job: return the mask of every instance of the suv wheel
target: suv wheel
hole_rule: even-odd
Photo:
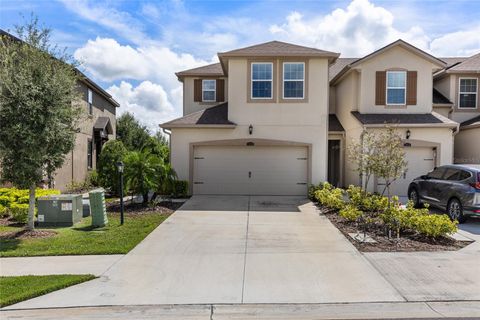
[[[463,214],[463,208],[461,203],[458,199],[454,198],[449,201],[449,202],[447,206],[447,212],[449,216],[452,220],[456,220],[460,223],[466,222],[466,218]]]
[[[415,208],[419,208],[420,206],[419,195],[417,190],[415,189],[417,188],[411,188],[408,195],[409,201],[410,199],[413,203],[413,205]]]

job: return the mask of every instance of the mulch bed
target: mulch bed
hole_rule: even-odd
[[[29,230],[23,229],[19,231],[5,232],[4,232],[0,234],[0,239],[23,239],[42,238],[46,238],[54,236],[58,233],[57,232],[50,230]]]
[[[367,231],[367,235],[376,241],[376,243],[365,243],[357,241],[351,238],[349,233],[358,233],[363,234],[363,229],[359,228],[355,222],[348,221],[339,216],[337,211],[325,208],[319,207],[321,213],[325,215],[360,252],[404,252],[427,251],[456,251],[472,243],[469,241],[459,241],[449,237],[441,237],[436,240],[413,233],[402,233],[398,240],[395,233],[389,239],[383,227],[379,225],[371,226]]]
[[[155,212],[163,214],[170,214],[177,210],[184,203],[180,202],[163,201],[155,204],[149,204],[145,205],[141,203],[134,203],[128,202],[124,204],[124,209],[126,214],[135,215],[149,214],[150,213]],[[120,203],[111,203],[106,205],[108,213],[119,214],[120,212]]]

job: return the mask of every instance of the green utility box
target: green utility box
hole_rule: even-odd
[[[89,191],[90,210],[92,218],[92,226],[101,227],[105,226],[108,222],[106,211],[105,199],[104,190],[102,189],[97,189],[90,192]]]
[[[41,197],[38,200],[38,214],[37,221],[39,227],[48,226],[71,226],[78,222],[82,219],[83,206],[82,201],[82,196],[74,194],[63,194],[61,195],[53,195]]]

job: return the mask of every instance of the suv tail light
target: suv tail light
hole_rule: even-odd
[[[471,186],[477,190],[480,191],[480,173],[477,173],[477,182],[475,182],[471,183]]]

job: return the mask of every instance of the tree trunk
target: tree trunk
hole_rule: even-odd
[[[148,198],[148,192],[144,194],[143,197],[143,204],[145,205],[147,204],[149,199]]]
[[[28,223],[27,228],[30,230],[34,230],[34,225],[35,205],[35,184],[32,184],[29,189],[29,204],[28,219]]]

